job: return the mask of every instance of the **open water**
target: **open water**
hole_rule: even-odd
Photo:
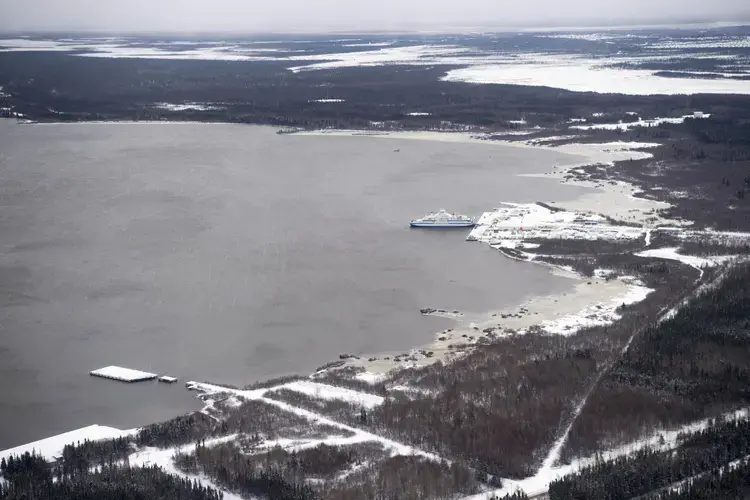
[[[361,353],[406,350],[429,342],[450,321],[420,316],[421,306],[479,313],[517,303],[530,295],[560,291],[573,285],[545,268],[505,258],[485,245],[464,241],[468,231],[409,230],[408,220],[442,208],[476,216],[503,201],[570,200],[586,191],[547,179],[514,176],[551,170],[551,166],[579,160],[560,153],[494,145],[381,138],[278,135],[270,128],[233,125],[183,124],[82,124],[26,125],[0,121],[0,449],[95,423],[128,429],[198,408],[198,401],[183,386],[152,383],[129,385],[88,376],[90,370],[113,364],[180,377],[241,385],[282,374],[306,373],[344,353]]]

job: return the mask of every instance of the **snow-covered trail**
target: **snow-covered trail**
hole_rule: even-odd
[[[207,393],[229,392],[248,400],[257,400],[302,417],[309,421],[343,430],[353,434],[357,442],[371,441],[380,443],[386,448],[391,450],[394,455],[417,455],[436,461],[448,461],[435,454],[423,451],[416,448],[348,425],[305,409],[296,407],[288,403],[265,397],[266,393],[277,389],[284,388],[286,384],[270,388],[247,391],[227,388],[215,385],[195,382],[189,382],[190,387]],[[354,393],[358,392],[348,389],[342,389],[348,393]],[[333,440],[326,444],[337,444]]]
[[[708,470],[690,477],[673,483],[642,495],[629,499],[632,500],[642,500],[655,498],[663,492],[674,492],[676,493],[688,486],[694,481],[711,474],[714,470]],[[750,460],[750,455],[749,455],[742,458],[732,461],[718,469],[718,473],[722,474],[726,471],[731,471]]]
[[[194,451],[196,447],[196,443],[195,443],[163,449],[148,447],[131,454],[128,459],[130,466],[148,467],[154,465],[158,466],[167,473],[176,475],[189,480],[196,480],[205,486],[213,488],[222,493],[224,500],[248,500],[223,488],[218,485],[210,479],[203,475],[196,475],[188,474],[178,469],[174,466],[172,458],[176,452],[186,453],[190,453]],[[213,446],[236,439],[237,434],[234,434],[205,441],[206,446]]]
[[[679,247],[671,247],[667,248],[661,248],[645,250],[634,254],[635,256],[647,258],[656,258],[677,261],[692,267],[699,271],[699,276],[698,280],[702,279],[705,267],[711,267],[716,265],[722,260],[728,260],[728,258],[721,259],[715,258],[710,259],[696,256],[685,255],[678,253]]]
[[[626,354],[635,338],[641,332],[637,329],[630,337],[620,352],[619,356],[615,358],[602,369],[572,412],[570,421],[552,447],[537,473],[533,476],[519,481],[505,480],[506,486],[489,494],[482,494],[464,498],[463,500],[489,500],[493,494],[501,497],[514,492],[520,489],[530,496],[538,495],[545,492],[550,482],[556,478],[569,473],[583,466],[584,460],[579,460],[576,469],[569,466],[555,466],[560,457],[561,451],[567,441],[570,432],[577,419],[580,415],[588,399],[604,376],[609,372],[619,358]],[[684,426],[672,436],[672,443],[676,442],[677,433],[685,431],[693,432],[707,427],[710,418],[702,421]],[[679,301],[675,307],[667,311],[657,318],[658,323],[672,316],[687,303],[689,296]],[[694,296],[714,284],[723,277],[719,276],[709,283],[705,283],[695,288],[689,297]],[[748,418],[748,410],[742,410],[725,414],[723,418]],[[615,454],[609,459],[629,453],[636,450],[631,450],[619,454]],[[637,449],[647,446],[649,441],[637,441],[636,443],[647,443]],[[662,443],[664,440],[664,432],[658,435]],[[608,455],[604,454],[600,458]]]
[[[578,459],[570,463],[549,469],[542,474],[541,470],[536,475],[520,480],[503,479],[504,487],[500,489],[466,497],[460,500],[490,500],[493,496],[502,497],[520,490],[531,498],[545,494],[548,490],[549,483],[557,478],[570,474],[601,461],[608,461],[634,453],[645,448],[650,448],[656,451],[668,451],[677,448],[679,435],[685,433],[694,433],[708,428],[714,419],[709,418],[681,426],[675,429],[656,432],[649,436],[595,455]],[[726,413],[717,418],[728,421],[750,418],[750,409],[743,409]]]
[[[627,353],[634,339],[642,331],[638,328],[630,336],[617,357],[613,358],[597,375],[594,382],[589,388],[582,399],[572,413],[571,420],[546,457],[540,470],[540,473],[547,473],[552,470],[555,463],[559,460],[561,451],[566,442],[572,428],[589,398],[599,384],[602,379],[612,368],[619,359]],[[674,314],[673,310],[669,310],[656,320],[658,322],[662,321],[667,315]],[[677,308],[682,307],[687,301],[682,299],[678,304]],[[691,293],[691,296],[698,292],[698,288]],[[703,275],[701,269],[701,279]]]

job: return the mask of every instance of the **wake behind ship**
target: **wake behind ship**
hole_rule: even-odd
[[[427,228],[459,228],[474,227],[476,223],[475,219],[467,216],[451,213],[441,208],[437,213],[431,213],[421,218],[410,221],[410,227]]]

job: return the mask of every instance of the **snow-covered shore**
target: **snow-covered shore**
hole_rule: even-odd
[[[489,311],[484,322],[467,322],[459,315],[455,315],[456,324],[453,329],[436,333],[433,342],[411,350],[407,355],[394,359],[393,353],[372,353],[347,361],[350,366],[363,367],[368,377],[376,379],[394,368],[422,366],[454,358],[476,343],[484,329],[523,331],[535,325],[556,334],[571,334],[585,326],[608,324],[620,318],[615,309],[624,303],[630,304],[644,299],[652,290],[631,279],[586,279],[569,269],[553,268],[554,272],[574,280],[573,289],[565,293],[536,296],[525,301],[512,311],[524,310],[523,314],[512,314],[508,311]],[[575,184],[595,188],[596,192],[552,208],[534,203],[524,204],[501,203],[500,207],[483,214],[469,238],[489,244],[498,249],[514,249],[520,260],[534,261],[535,255],[527,252],[535,245],[526,241],[531,238],[540,239],[634,240],[645,237],[649,225],[672,223],[656,215],[657,210],[667,208],[669,204],[633,197],[638,189],[624,182],[606,183],[574,180]],[[486,136],[463,132],[407,131],[384,132],[371,135],[362,135],[361,131],[343,130],[300,131],[302,135],[325,136],[362,136],[377,138],[470,143],[487,147],[509,147],[553,150],[574,155],[576,163],[558,168],[554,166],[549,173],[520,175],[559,178],[563,190],[568,172],[579,167],[597,164],[605,168],[617,161],[644,159],[652,157],[648,150],[660,145],[654,143],[614,142],[595,144],[569,144],[554,146],[540,144],[538,140],[520,141],[491,140]],[[607,218],[640,223],[639,227],[612,224]]]
[[[409,362],[354,360],[351,364],[365,367],[367,371],[356,376],[359,380],[375,382],[382,379],[383,374],[396,367],[423,365],[461,354],[450,346],[460,343],[474,345],[486,327],[502,334],[505,329],[523,333],[535,324],[554,335],[569,335],[586,326],[609,324],[619,319],[618,308],[623,304],[631,304],[644,300],[651,290],[633,278],[623,277],[610,279],[608,271],[600,268],[592,278],[583,278],[571,270],[561,269],[561,273],[577,283],[572,290],[564,293],[539,296],[525,301],[512,311],[489,311],[485,322],[464,322],[460,316],[456,316],[456,327],[450,332],[439,332],[434,342],[422,349],[434,353]],[[533,203],[523,204],[501,203],[499,208],[484,213],[470,238],[498,249],[516,250],[523,260],[534,261],[537,244],[527,241],[545,239],[628,241],[644,239],[644,248],[649,246],[652,223],[649,212],[657,203],[620,194],[633,187],[623,183],[598,185],[594,183],[601,192],[601,201],[593,204],[579,201],[565,204],[565,210]],[[190,383],[191,387],[206,393],[231,393],[236,400],[259,400],[312,421],[355,433],[353,437],[343,438],[335,435],[303,443],[281,440],[265,443],[269,446],[278,444],[288,449],[298,449],[323,443],[338,445],[372,441],[380,443],[394,454],[414,454],[438,460],[436,455],[345,425],[313,412],[266,396],[273,390],[286,389],[320,400],[340,400],[368,408],[373,408],[383,403],[383,397],[320,383],[313,380],[303,380],[252,391],[234,390],[208,384]],[[649,154],[638,150],[655,146],[638,143],[609,143],[600,145],[568,145],[567,149],[575,154],[591,151],[585,166],[593,162],[607,164],[622,159]],[[540,147],[495,141],[479,141],[470,135],[457,133],[446,134],[432,133],[402,133],[375,135],[370,137],[391,137],[420,140],[444,140],[492,146]],[[175,450],[188,451],[195,444],[167,450],[143,449],[132,456],[131,465],[159,464],[169,472],[183,474],[175,470],[170,457]],[[530,494],[544,491],[552,477],[574,470],[573,465],[548,470],[524,481],[508,481],[505,493],[519,487]],[[641,251],[636,256],[677,260],[698,268],[715,263],[716,259],[705,259],[678,254],[678,248],[658,248]],[[604,214],[614,218],[621,213],[618,206],[605,204],[615,197],[638,213],[642,226],[636,227],[613,224]],[[129,432],[112,429],[103,434],[103,438],[124,435]],[[563,179],[568,169],[549,174]],[[228,436],[209,442],[215,445],[236,436]],[[56,442],[69,440],[70,436],[61,435]],[[98,434],[90,433],[91,439],[97,439]],[[350,135],[339,131],[329,134]],[[207,484],[213,484],[204,478],[200,479]],[[524,314],[515,314],[519,308]]]

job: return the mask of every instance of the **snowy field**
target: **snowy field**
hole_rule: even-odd
[[[469,240],[480,241],[504,248],[516,248],[521,241],[532,239],[571,239],[594,240],[631,240],[643,237],[645,230],[639,227],[633,227],[609,224],[603,216],[593,213],[558,210],[552,210],[538,204],[519,204],[503,202],[500,208],[485,213],[477,220],[477,225],[469,235]]]
[[[450,36],[422,35],[418,37],[404,35],[373,36],[347,39],[300,40],[289,37],[267,40],[158,40],[133,37],[38,39],[27,37],[0,39],[0,52],[46,51],[64,53],[78,57],[101,58],[232,61],[241,62],[275,61],[286,62],[288,71],[299,72],[359,67],[404,65],[430,67],[437,65],[451,65],[443,77],[444,81],[546,86],[570,90],[643,95],[712,93],[750,94],[750,30],[742,28],[724,29],[710,30],[689,29],[683,32],[651,30],[604,30],[585,32],[534,32]],[[342,102],[333,98],[321,98],[318,102]],[[664,74],[659,65],[675,73]]]

